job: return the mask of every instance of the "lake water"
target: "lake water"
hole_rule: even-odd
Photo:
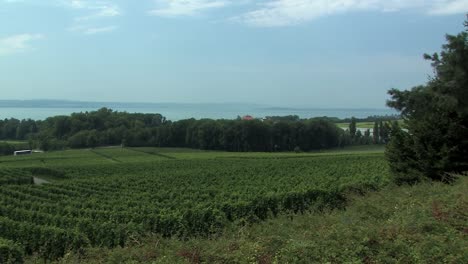
[[[261,118],[267,116],[276,116],[297,115],[302,118],[321,117],[326,116],[331,117],[346,118],[353,117],[362,118],[375,115],[392,115],[397,113],[391,109],[337,109],[291,108],[274,108],[243,105],[185,105],[179,104],[174,106],[169,105],[149,107],[127,107],[123,106],[115,107],[110,107],[114,110],[119,111],[126,111],[132,113],[158,113],[163,115],[169,120],[178,120],[190,118],[234,119],[238,116],[251,115],[257,118]],[[0,119],[9,118],[25,119],[29,118],[37,120],[42,120],[48,117],[59,115],[68,115],[75,112],[95,111],[100,107],[67,107],[63,108],[55,107],[50,108],[44,107],[34,107],[30,108],[24,107],[0,107]]]

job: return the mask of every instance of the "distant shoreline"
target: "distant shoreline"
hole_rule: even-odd
[[[10,118],[23,119],[43,120],[49,117],[60,115],[68,115],[79,112],[94,111],[104,107],[118,111],[134,113],[144,113],[161,114],[169,120],[175,121],[179,120],[192,118],[199,119],[207,118],[212,119],[235,119],[239,116],[250,115],[256,118],[262,118],[268,116],[281,116],[296,115],[302,118],[326,117],[347,118],[353,117],[362,118],[375,115],[380,116],[391,115],[398,114],[393,110],[384,108],[380,109],[370,108],[309,108],[277,107],[257,104],[237,103],[228,103],[224,104],[216,103],[138,103],[106,102],[88,102],[53,100],[0,100],[0,119]]]

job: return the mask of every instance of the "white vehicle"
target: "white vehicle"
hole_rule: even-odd
[[[14,151],[14,156],[25,155],[30,155],[34,152],[31,150],[20,150],[18,151]]]

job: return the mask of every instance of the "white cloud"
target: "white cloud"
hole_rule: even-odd
[[[43,35],[39,34],[18,34],[20,35],[15,35],[3,38],[0,38],[0,56],[3,56],[26,51],[31,49],[30,45],[29,45],[31,41],[37,40],[43,38]]]
[[[250,25],[268,27],[292,25],[310,21],[319,17],[329,15],[348,12],[363,11],[394,12],[406,9],[411,9],[420,11],[431,14],[447,14],[464,13],[468,11],[468,0],[270,0],[262,3],[254,10],[234,18],[234,20],[241,21]]]
[[[116,4],[110,1],[88,0],[63,0],[62,5],[80,12],[85,14],[74,18],[74,25],[67,29],[70,31],[77,32],[88,35],[93,35],[97,34],[110,32],[115,31],[118,27],[113,25],[111,26],[104,26],[100,25],[98,26],[95,24],[103,24],[97,20],[99,20],[121,16],[122,14],[121,8]]]
[[[102,33],[106,33],[114,31],[118,29],[118,27],[113,25],[114,26],[95,27],[84,26],[80,25],[81,26],[75,26],[68,29],[68,30],[82,33],[86,35],[93,35]]]
[[[87,10],[91,13],[85,16],[78,17],[74,20],[83,21],[87,20],[120,16],[122,12],[119,6],[110,2],[106,1],[96,1],[74,0],[69,1],[65,1],[65,5],[73,9],[83,10]]]
[[[190,16],[206,10],[224,7],[229,5],[231,1],[221,0],[157,0],[157,7],[154,9],[149,11],[149,14],[157,16],[164,16],[168,17],[181,16]]]
[[[96,34],[101,33],[111,32],[117,29],[117,27],[115,26],[107,26],[109,27],[105,27],[87,28],[88,29],[84,30],[84,34],[92,35]]]
[[[443,1],[439,4],[435,6],[431,11],[430,9],[430,14],[439,15],[448,15],[453,14],[464,13],[468,12],[468,1],[466,0],[457,0],[453,1]],[[448,2],[450,3],[445,3]]]
[[[70,7],[80,9],[85,8],[86,6],[85,2],[80,0],[74,0],[66,2],[68,3]]]

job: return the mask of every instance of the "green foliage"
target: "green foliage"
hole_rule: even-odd
[[[14,145],[8,143],[2,142],[0,142],[0,155],[12,155],[16,149]]]
[[[392,98],[388,105],[400,111],[405,121],[405,127],[408,131],[407,135],[400,134],[403,132],[393,132],[399,135],[394,137],[387,152],[391,168],[397,179],[403,179],[409,175],[413,175],[409,180],[425,177],[435,180],[451,180],[447,173],[468,171],[468,32],[463,32],[455,36],[447,35],[447,44],[444,45],[441,54],[425,55],[425,58],[432,61],[432,65],[436,74],[425,86],[419,86],[407,91],[401,91],[394,89],[388,91]]]
[[[13,241],[0,238],[0,263],[7,264],[19,264],[23,263],[23,251],[20,246],[19,246],[13,242]]]
[[[274,122],[285,121],[300,121],[300,117],[296,115],[289,115],[287,116],[266,116],[265,119],[266,120]]]
[[[33,179],[32,174],[28,171],[24,169],[1,169],[0,172],[0,186],[14,184],[12,185],[31,184],[33,183]]]
[[[379,134],[380,136],[379,128],[379,123],[377,121],[374,123],[373,132],[373,142],[374,144],[378,144],[380,143],[380,139],[379,136],[380,138]]]
[[[356,134],[356,120],[353,116],[349,125],[349,131],[352,138],[355,138]]]
[[[391,165],[390,167],[393,177],[394,181],[398,184],[402,184],[406,183],[413,184],[418,182],[425,177],[421,172],[417,170],[418,162],[415,158],[416,155],[413,148],[411,146],[413,145],[412,138],[409,134],[405,132],[398,128],[394,128],[392,135],[392,139],[386,148],[386,156],[389,161]]]
[[[44,167],[27,167],[22,169],[22,171],[26,172],[30,172],[32,175],[37,176],[43,176],[60,179],[63,178],[65,178],[65,173],[61,171],[55,169]]]
[[[253,154],[242,157],[233,157],[183,160],[173,159],[126,149],[97,149],[87,153],[99,152],[112,162],[81,165],[80,158],[59,169],[67,179],[39,186],[29,185],[4,185],[0,190],[0,236],[14,241],[23,246],[28,254],[35,252],[48,259],[60,257],[69,251],[78,251],[87,246],[112,248],[125,245],[154,232],[164,237],[203,237],[219,234],[230,223],[242,225],[262,221],[283,213],[292,214],[343,206],[345,202],[344,194],[353,191],[365,192],[370,189],[377,189],[389,182],[386,173],[387,167],[382,155],[317,155],[309,157],[298,154],[294,156],[267,156],[260,154]],[[56,170],[34,168],[26,168],[35,173],[49,174]],[[148,162],[130,159],[133,152],[138,157],[147,156],[153,160]],[[49,159],[43,158],[46,165]]]
[[[465,177],[455,184],[427,183],[411,186],[391,186],[377,192],[369,193],[365,196],[354,196],[345,210],[337,210],[309,213],[301,215],[284,215],[253,225],[242,227],[230,226],[225,233],[215,238],[194,238],[186,240],[167,239],[157,236],[146,238],[123,248],[107,249],[97,248],[86,250],[85,259],[81,255],[71,254],[59,263],[74,263],[78,261],[89,263],[248,263],[435,263],[464,263],[468,262],[466,231],[468,227],[468,192],[468,179]]]
[[[297,145],[304,151],[337,147],[345,141],[340,141],[343,131],[327,118],[315,118],[307,120],[301,120],[297,116],[281,117],[270,117],[263,121],[259,120],[232,120],[190,119],[173,122],[167,120],[159,114],[131,114],[124,112],[115,112],[105,107],[97,111],[71,114],[70,116],[55,116],[42,121],[25,120],[21,121],[13,119],[0,121],[0,139],[22,139],[26,136],[17,137],[12,131],[20,130],[24,127],[31,127],[26,134],[31,144],[45,150],[60,150],[68,147],[75,148],[92,148],[100,146],[119,145],[134,147],[150,146],[167,147],[185,147],[209,150],[220,150],[240,152],[259,151],[293,151]]]
[[[84,237],[79,234],[72,231],[67,231],[60,228],[44,225],[40,226],[34,223],[34,221],[27,222],[15,221],[0,215],[0,233],[2,237],[13,241],[17,241],[20,245],[24,247],[26,253],[31,254],[34,252],[38,252],[44,259],[56,259],[64,255],[65,253],[83,248],[87,243]]]

